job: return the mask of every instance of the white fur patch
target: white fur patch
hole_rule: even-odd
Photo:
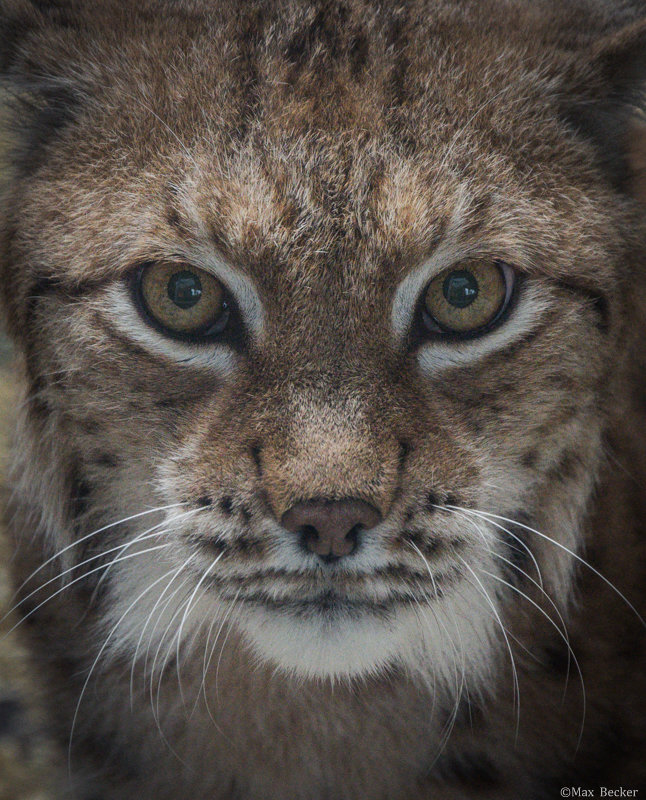
[[[501,325],[490,332],[472,339],[443,341],[438,339],[430,341],[421,347],[418,354],[418,363],[423,374],[429,376],[448,368],[468,365],[494,352],[501,350],[519,340],[538,325],[548,307],[544,294],[537,286],[527,285],[521,290],[511,314]]]
[[[210,369],[222,376],[232,373],[236,362],[235,355],[230,347],[213,342],[203,344],[179,341],[166,336],[145,322],[133,304],[126,286],[121,283],[107,289],[107,309],[104,301],[101,307],[102,312],[120,332],[149,351],[183,365]]]

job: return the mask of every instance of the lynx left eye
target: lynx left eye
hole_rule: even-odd
[[[227,325],[230,316],[223,285],[215,277],[204,271],[190,266],[164,263],[149,263],[140,268],[135,278],[135,289],[139,303],[147,319],[169,336],[192,340],[208,339],[223,332]]]
[[[425,291],[422,313],[424,324],[428,332],[452,334],[458,336],[476,335],[488,331],[501,319],[511,300],[515,284],[515,273],[512,267],[501,261],[472,260],[442,273],[431,282]]]

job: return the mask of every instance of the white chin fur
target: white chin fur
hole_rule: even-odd
[[[397,633],[392,623],[367,615],[352,619],[340,615],[329,621],[316,617],[309,619],[257,608],[240,615],[237,622],[246,635],[246,639],[257,658],[262,661],[268,661],[288,672],[304,678],[325,678],[340,679],[371,674],[377,672],[398,660],[400,648]]]
[[[259,662],[268,662],[297,678],[308,679],[345,680],[368,677],[392,668],[402,669],[428,680],[436,690],[443,688],[452,696],[463,689],[479,691],[490,677],[494,659],[496,636],[487,617],[478,620],[471,607],[471,618],[453,606],[449,612],[439,604],[434,608],[401,608],[386,619],[366,613],[359,616],[339,616],[326,620],[319,616],[298,617],[264,608],[246,609],[236,617],[236,623]]]
[[[391,668],[402,669],[427,681],[434,691],[442,689],[453,697],[465,691],[480,691],[491,679],[497,656],[505,651],[499,628],[478,587],[466,582],[441,599],[399,608],[387,619],[368,612],[348,614],[298,616],[266,607],[237,604],[232,615],[230,604],[198,592],[178,568],[169,572],[163,558],[151,560],[121,563],[115,569],[120,579],[114,582],[115,594],[111,617],[103,637],[110,631],[108,652],[138,653],[179,651],[202,662],[202,652],[189,646],[196,634],[213,628],[214,620],[234,626],[242,635],[257,663],[267,663],[299,679],[347,680],[371,676]],[[190,612],[185,615],[185,602],[195,592]],[[495,598],[494,587],[489,587],[489,594]],[[142,585],[151,587],[151,591],[141,590]]]

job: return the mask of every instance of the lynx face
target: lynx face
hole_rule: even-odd
[[[462,683],[481,687],[509,647],[506,629],[518,603],[517,583],[540,603],[540,584],[564,614],[570,597],[572,568],[602,451],[602,430],[614,387],[611,376],[623,354],[622,322],[630,317],[632,205],[606,172],[604,144],[575,122],[597,96],[612,95],[603,46],[584,62],[580,53],[610,28],[601,17],[588,38],[552,41],[547,58],[538,15],[491,29],[483,2],[458,17],[450,6],[433,7],[433,29],[419,23],[420,10],[278,4],[229,11],[226,3],[131,11],[107,1],[93,18],[81,9],[40,13],[18,3],[33,32],[6,47],[9,74],[24,76],[44,134],[16,155],[15,181],[8,197],[3,286],[10,327],[23,354],[27,384],[15,478],[18,492],[73,579],[82,576],[100,613],[88,623],[102,653],[189,655],[205,640],[204,665],[225,628],[259,659],[301,676],[344,677],[404,666],[458,692]],[[640,31],[634,28],[611,51],[628,52]]]

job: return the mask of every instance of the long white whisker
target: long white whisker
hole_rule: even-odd
[[[41,602],[33,609],[25,615],[11,628],[6,632],[0,640],[1,641],[23,623],[43,606],[64,591],[80,581],[85,579],[92,574],[106,568],[105,565],[100,565],[69,582]],[[115,561],[123,561],[151,552],[165,549],[171,546],[172,543],[166,543],[157,546],[123,556],[118,557]]]
[[[180,665],[180,651],[181,639],[183,627],[194,602],[195,598],[200,587],[207,578],[212,570],[217,564],[222,557],[223,553],[220,553],[213,561],[204,572],[195,587],[190,597],[183,615],[178,629],[176,645],[176,667],[182,703],[185,705],[185,700],[181,684]]]
[[[434,764],[441,755],[447,744],[456,721],[459,708],[459,704],[466,685],[466,669],[463,643],[459,627],[455,624],[455,629],[458,635],[460,646],[459,652],[447,628],[435,613],[434,609],[429,605],[437,624],[441,626],[445,632],[456,657],[455,668],[456,690],[456,698],[453,711],[451,715],[444,726],[445,730],[442,735],[438,752],[432,763]],[[439,596],[434,577],[428,561],[421,551],[413,542],[409,542],[410,546],[417,552],[425,565],[431,581],[436,601]],[[461,663],[461,676],[458,682],[457,661]],[[469,700],[469,695],[467,690],[467,703]]]
[[[638,618],[642,625],[646,628],[646,622],[634,606],[618,588],[607,578],[587,561],[572,550],[551,537],[543,533],[524,524],[505,517],[480,510],[476,512],[472,510],[466,510],[470,513],[481,516],[486,519],[491,518],[501,520],[520,527],[550,542],[571,556],[591,571],[615,592]],[[454,506],[447,506],[447,508],[458,508]]]
[[[84,695],[90,680],[101,657],[116,631],[125,618],[139,601],[160,582],[173,572],[173,569],[156,580],[140,593],[130,605],[119,619],[108,635],[98,653],[92,665],[84,683],[81,692],[78,702],[76,706],[72,721],[68,751],[68,771],[71,776],[71,763],[72,745],[77,718]]]
[[[181,564],[178,569],[174,572],[172,576],[156,601],[153,607],[149,613],[141,632],[133,655],[130,676],[130,687],[131,711],[134,707],[134,675],[138,654],[147,628],[151,621],[156,610],[162,601],[166,593],[176,578],[184,568],[186,564]]]
[[[564,636],[568,649],[568,665],[565,684],[566,691],[569,675],[570,659],[570,655],[574,655],[570,644],[565,621],[558,607],[554,601],[547,593],[544,588],[542,581],[539,583],[524,570],[517,565],[494,550],[490,548],[483,531],[477,523],[466,515],[463,509],[458,511],[456,507],[446,507],[445,510],[462,517],[474,527],[481,537],[489,554],[507,564],[524,576],[536,587],[551,605],[558,617],[563,627],[560,629],[542,608],[540,610],[557,630],[561,636]],[[534,558],[538,574],[540,580],[540,572]],[[491,523],[496,527],[500,528],[503,527],[496,523]]]
[[[495,605],[475,572],[467,562],[460,556],[456,554],[458,559],[474,577],[497,620],[505,640],[510,657],[514,688],[514,700],[516,704],[516,717],[517,721],[516,734],[518,736],[520,720],[520,688],[517,670],[513,653],[507,632],[503,624]]]
[[[10,602],[14,600],[22,589],[44,568],[53,561],[58,558],[70,549],[82,543],[92,537],[98,534],[117,526],[149,514],[158,512],[186,505],[186,503],[176,503],[149,509],[111,523],[93,531],[74,541],[57,552],[45,561],[35,570],[30,574],[16,590],[10,600]]]
[[[545,617],[553,626],[565,643],[578,671],[581,683],[582,699],[582,719],[577,744],[577,751],[580,746],[582,739],[586,715],[586,696],[585,685],[582,672],[577,658],[571,647],[568,639],[561,630],[539,605],[525,593],[500,577],[485,570],[481,569],[480,571],[503,584],[519,594],[535,607],[538,611],[542,613]]]
[[[142,541],[160,536],[168,531],[155,530],[161,527],[165,523],[161,522],[129,541],[92,556],[64,570],[37,587],[6,612],[6,613],[0,620],[0,624],[10,615],[33,596],[37,594],[47,587],[63,578],[67,575],[94,561],[98,560],[113,552],[123,551],[132,545]],[[92,574],[88,572],[83,575]]]
[[[187,517],[198,514],[206,510],[203,508],[199,508],[195,509],[192,509],[170,519],[166,519],[159,525],[168,525],[169,527],[166,532],[173,530],[175,525],[179,522],[183,522]],[[109,566],[101,577],[97,586],[96,592],[102,583],[107,577],[112,565]],[[137,543],[139,537],[136,537],[124,546],[126,550]],[[149,529],[154,531],[154,528]]]
[[[189,589],[189,593],[184,600],[181,601],[173,614],[159,642],[153,661],[151,669],[151,681],[150,685],[151,699],[151,706],[153,710],[153,715],[161,732],[161,727],[159,727],[159,713],[161,686],[164,672],[168,664],[173,648],[172,646],[177,635],[177,630],[168,644],[168,649],[161,666],[157,683],[156,704],[153,692],[153,681],[157,660],[168,634],[178,615],[182,613],[189,600],[191,589]],[[190,580],[191,576],[189,575],[182,585],[184,585]]]
[[[169,596],[157,615],[157,619],[150,632],[148,639],[148,644],[144,659],[143,671],[145,676],[148,671],[148,663],[150,655],[150,651],[156,631],[163,616],[166,610],[176,596],[189,581],[191,577],[189,574]],[[188,568],[190,562],[190,558],[182,565],[182,569]],[[170,628],[170,624],[165,630],[163,635],[164,637]],[[152,672],[154,672],[154,660],[151,675],[152,682]]]
[[[491,520],[485,520],[510,536],[522,546],[529,556],[532,561],[537,573],[539,583],[542,588],[544,585],[542,575],[539,565],[532,551],[526,543],[522,539],[499,523]],[[434,508],[444,511],[449,511],[454,513],[459,512],[465,514],[472,510],[456,506],[448,506],[433,504]],[[477,512],[473,512],[470,512],[477,515]]]
[[[222,619],[207,659],[206,657],[210,635],[210,631],[205,645],[202,680],[196,700],[196,706],[199,699],[200,691],[203,693],[207,713],[216,729],[230,741],[232,745],[236,746],[234,742],[224,733],[216,721],[211,708],[206,690],[206,676],[217,645],[218,640],[227,620],[234,610],[238,600],[239,595],[243,587],[238,589],[234,598]],[[216,700],[217,698],[217,675],[215,682],[216,690]],[[222,647],[226,644],[226,637]]]

